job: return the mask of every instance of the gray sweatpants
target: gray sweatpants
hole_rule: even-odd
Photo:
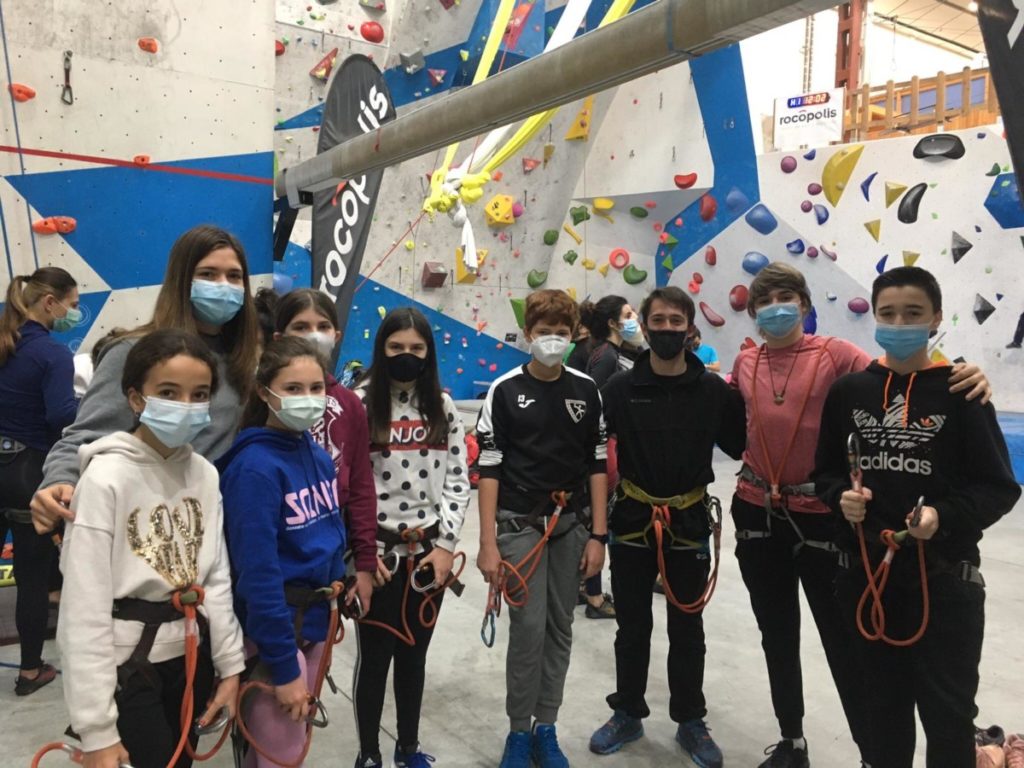
[[[562,701],[564,684],[569,665],[572,640],[572,625],[580,579],[579,565],[588,537],[587,528],[577,523],[575,516],[568,516],[559,521],[552,538],[543,549],[538,566],[528,582],[529,598],[525,606],[509,609],[510,623],[509,645],[506,660],[506,708],[512,731],[529,731],[533,720],[554,724]],[[503,559],[514,564],[523,558],[541,538],[541,534],[530,526],[518,532],[499,532],[497,544]],[[498,514],[499,521],[514,517],[513,513],[501,509]],[[510,579],[509,587],[514,589],[515,581]]]

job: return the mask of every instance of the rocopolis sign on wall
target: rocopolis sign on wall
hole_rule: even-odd
[[[804,147],[816,147],[842,141],[844,101],[844,88],[775,99],[773,144],[777,150],[794,150]]]

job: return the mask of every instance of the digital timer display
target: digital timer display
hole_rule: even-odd
[[[819,92],[821,93],[807,94],[796,97],[789,98],[787,104],[789,108],[798,108],[808,106],[814,106],[824,104],[830,101],[830,92]]]

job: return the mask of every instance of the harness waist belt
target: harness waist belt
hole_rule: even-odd
[[[499,509],[506,509],[520,516],[530,516],[532,520],[548,516],[553,511],[555,504],[550,493],[536,492],[527,492],[517,489],[510,489],[501,493],[498,502]],[[585,494],[581,489],[574,491],[565,491],[567,505],[563,512],[570,511],[578,511],[583,505]]]
[[[377,527],[376,539],[384,545],[386,550],[390,550],[397,546],[415,544],[427,545],[439,536],[439,523],[435,523],[424,529],[407,528],[403,532]]]
[[[683,494],[679,494],[669,497],[657,497],[649,494],[627,478],[620,478],[620,487],[624,495],[632,499],[651,506],[666,506],[676,509],[686,509],[696,504],[705,498],[707,491],[707,486],[699,486]]]
[[[177,610],[170,601],[155,602],[136,598],[123,598],[113,600],[112,617],[119,620],[139,622],[145,624],[157,624],[171,623],[185,618],[184,614]]]
[[[814,483],[807,482],[802,484],[781,486],[778,490],[779,493],[790,496],[795,496],[816,497],[815,488]],[[755,474],[749,465],[744,463],[739,473],[740,479],[744,480],[763,490],[770,492],[772,489],[771,484]]]

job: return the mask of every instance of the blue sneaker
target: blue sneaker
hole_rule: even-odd
[[[381,755],[372,755],[364,756],[360,754],[356,759],[355,764],[355,768],[383,768],[382,763]]]
[[[620,711],[616,710],[610,719],[593,734],[589,743],[590,751],[597,754],[607,755],[616,752],[626,744],[642,737],[644,733],[642,720],[631,717]]]
[[[705,722],[701,719],[687,720],[680,724],[677,730],[676,739],[696,764],[702,768],[722,768],[723,758],[721,751],[710,735]]]
[[[499,768],[531,768],[531,749],[533,741],[532,734],[527,731],[513,731],[508,734]]]
[[[431,763],[435,762],[435,758],[420,751],[418,743],[413,752],[403,752],[396,743],[393,759],[393,768],[428,768]]]
[[[532,754],[534,761],[539,768],[569,768],[569,763],[558,744],[555,725],[538,724],[534,726]]]

